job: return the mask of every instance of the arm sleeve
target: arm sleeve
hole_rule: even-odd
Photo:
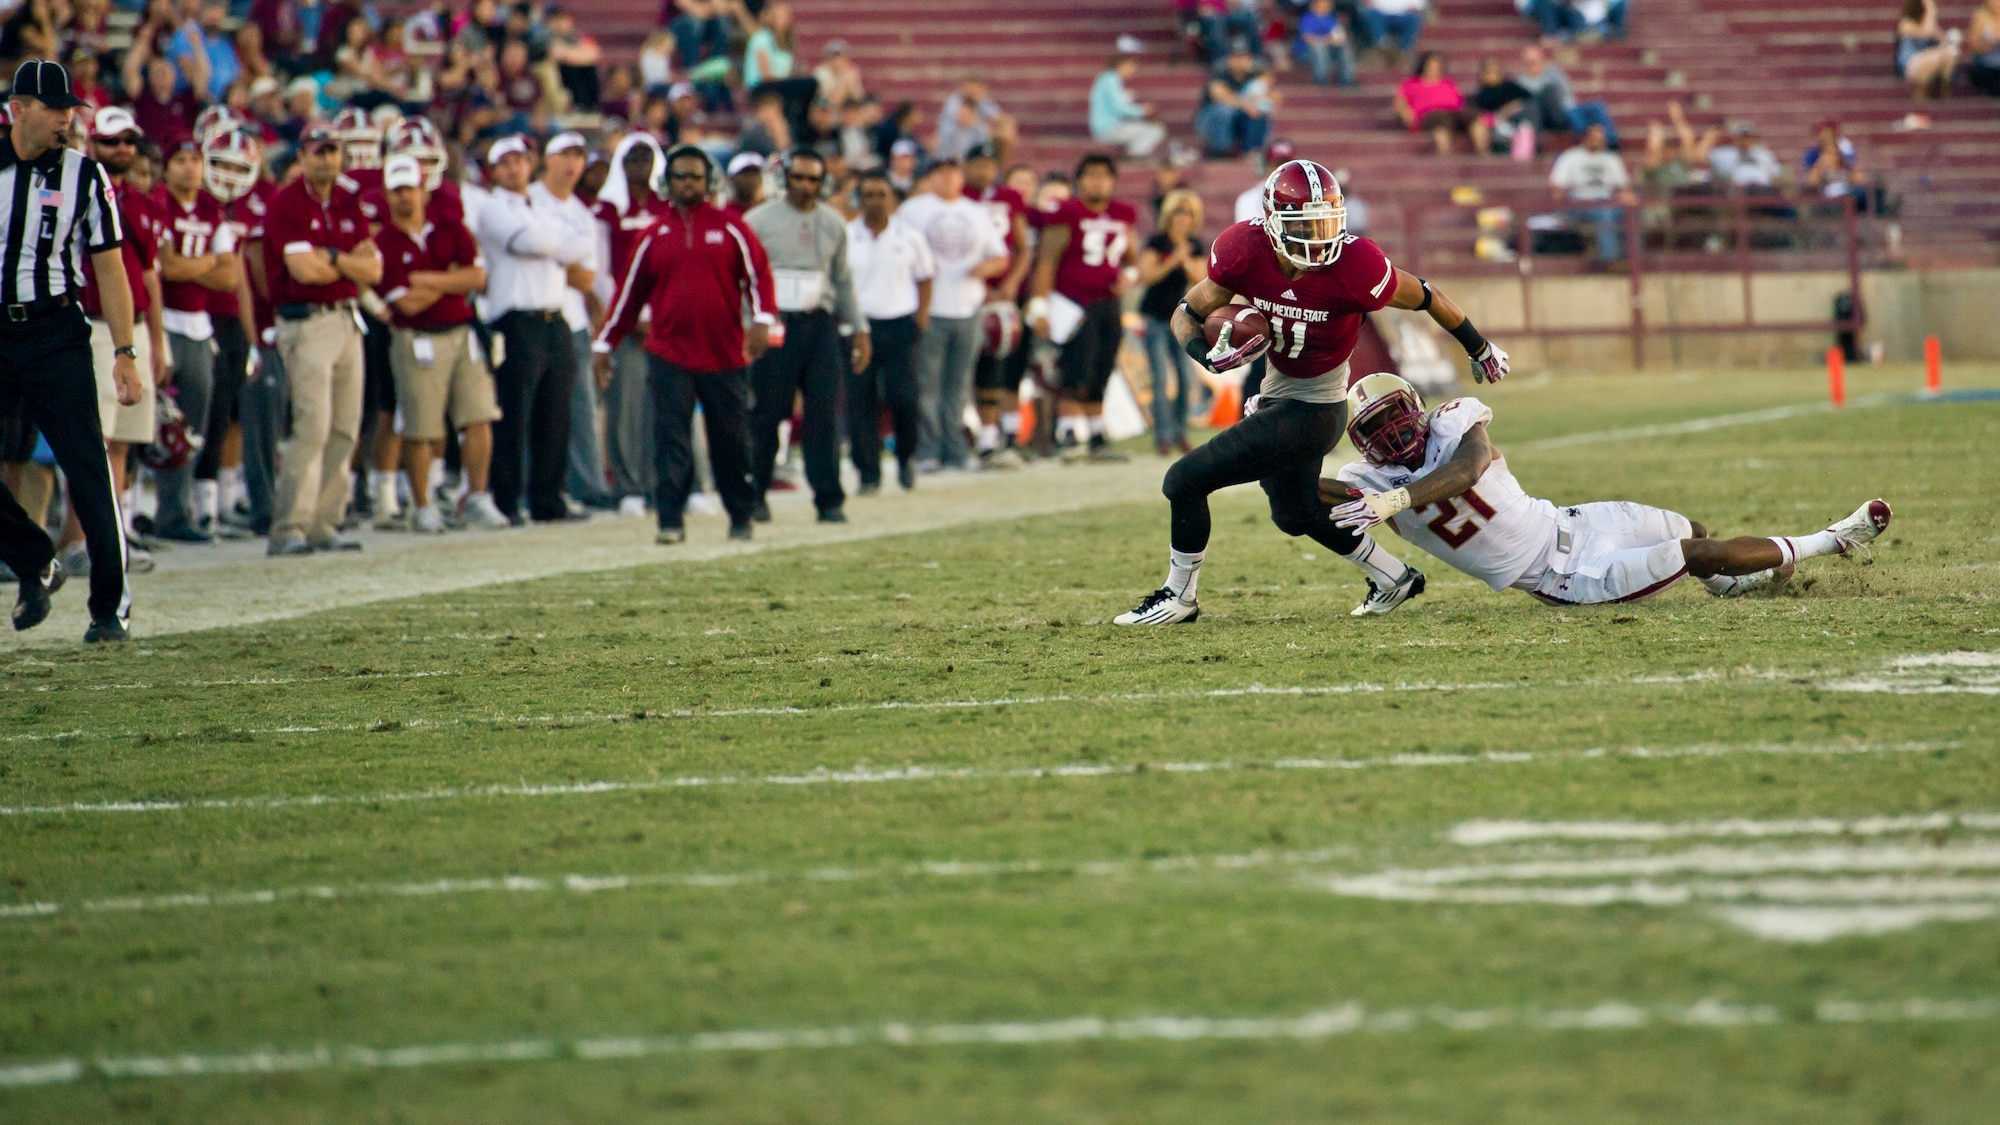
[[[409,285],[409,272],[404,266],[400,254],[390,253],[385,247],[382,252],[383,266],[381,278],[375,288],[384,301],[392,303],[407,293]]]
[[[599,218],[596,223],[599,268],[596,272],[591,291],[599,302],[608,308],[617,288],[616,280],[610,276],[611,251],[610,247],[611,229],[603,218]]]
[[[774,279],[764,247],[753,231],[743,224],[732,222],[726,228],[737,245],[743,264],[742,284],[750,303],[753,322],[776,326],[778,322]]]
[[[843,224],[839,230],[833,253],[829,262],[829,276],[835,288],[836,311],[840,318],[857,332],[868,332],[868,323],[861,315],[855,292],[852,274],[849,264],[847,235]]]
[[[102,167],[94,161],[89,161],[83,170],[84,198],[81,203],[87,252],[94,254],[117,247],[123,240],[123,229],[114,192]]]
[[[633,329],[654,288],[657,275],[652,262],[653,236],[649,235],[636,250],[623,278],[619,279],[615,294],[593,344],[593,351],[601,354],[608,353],[617,347]]]
[[[1386,307],[1394,298],[1397,288],[1396,268],[1376,244],[1367,238],[1356,238],[1345,247],[1340,259],[1352,303],[1362,312],[1373,312]]]
[[[485,241],[518,257],[535,258],[554,258],[562,247],[562,226],[536,213],[532,206],[515,206],[496,200],[482,208],[479,219],[481,236]]]
[[[937,263],[926,239],[914,236],[911,241],[916,250],[914,274],[916,281],[926,281],[933,279],[938,271]]]
[[[1248,262],[1245,234],[1250,228],[1237,224],[1225,229],[1216,239],[1210,250],[1208,274],[1210,280],[1220,287],[1237,292]]]

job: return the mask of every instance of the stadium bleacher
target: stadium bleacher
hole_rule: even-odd
[[[1775,153],[1794,170],[1815,121],[1836,117],[1900,203],[1903,259],[1920,267],[2000,264],[2000,117],[1990,99],[1973,96],[1917,106],[1891,66],[1895,4],[1783,0],[1635,0],[1629,40],[1573,48],[1559,57],[1583,96],[1604,98],[1629,138],[1642,139],[1646,121],[1664,118],[1667,101],[1681,98],[1697,128],[1735,118],[1755,119]],[[1148,49],[1133,91],[1156,108],[1176,139],[1189,143],[1204,70],[1184,52],[1172,5],[1163,0],[1018,0],[1000,9],[985,0],[795,0],[803,59],[815,59],[827,39],[844,38],[881,101],[916,101],[932,115],[952,82],[976,68],[1022,127],[1021,158],[1040,167],[1066,167],[1091,147],[1085,127],[1086,91],[1121,33],[1136,36]],[[1367,60],[1357,90],[1314,87],[1301,68],[1284,77],[1274,135],[1292,140],[1307,154],[1352,173],[1352,189],[1377,205],[1444,206],[1452,187],[1470,184],[1491,198],[1539,197],[1553,151],[1528,165],[1501,158],[1439,158],[1395,124],[1388,107],[1397,75]],[[1509,0],[1443,0],[1419,47],[1447,52],[1454,77],[1467,82],[1482,55],[1512,60],[1535,36]],[[615,58],[629,58],[658,17],[656,0],[607,0],[585,14]],[[1192,168],[1187,181],[1206,195],[1213,227],[1256,174],[1243,162],[1211,161]],[[1939,6],[1946,26],[1963,26],[1975,4],[1951,0]],[[1929,130],[1903,130],[1898,123],[1915,108],[1932,118]],[[1151,182],[1142,168],[1126,172],[1125,187],[1136,196]]]

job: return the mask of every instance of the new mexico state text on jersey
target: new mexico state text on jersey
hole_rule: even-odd
[[[1286,275],[1260,219],[1234,224],[1218,236],[1210,255],[1209,280],[1234,293],[1267,315],[1272,324],[1272,342],[1266,357],[1277,371],[1292,378],[1311,379],[1336,371],[1350,356],[1366,314],[1387,306],[1396,291],[1396,270],[1378,246],[1366,238],[1349,238],[1335,262],[1293,278]]]

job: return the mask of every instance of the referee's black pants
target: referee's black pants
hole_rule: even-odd
[[[1230,486],[1257,480],[1267,495],[1273,523],[1288,536],[1307,536],[1341,555],[1351,554],[1361,544],[1362,534],[1335,525],[1329,518],[1331,506],[1319,497],[1318,484],[1323,458],[1337,445],[1345,429],[1345,402],[1313,403],[1280,398],[1267,403],[1176,462],[1166,473],[1162,490],[1171,505],[1171,547],[1178,552],[1193,553],[1205,550],[1210,536],[1209,494]]]
[[[569,327],[560,313],[519,310],[502,315],[492,326],[504,341],[504,360],[494,372],[496,396],[504,417],[493,424],[494,445],[489,487],[497,508],[512,519],[521,516],[540,521],[564,519],[568,513],[562,496],[570,429],[570,400],[575,373],[575,355]],[[524,456],[527,463],[524,485],[523,470]]]
[[[88,323],[75,304],[19,323],[0,318],[0,413],[17,402],[46,439],[66,480],[74,511],[85,534],[91,563],[89,611],[93,621],[125,618],[129,611],[124,535],[101,426]],[[37,520],[24,511],[4,485],[0,485],[0,558],[19,576],[37,575],[54,556],[54,545]]]
[[[839,470],[840,401],[846,366],[841,354],[842,341],[834,314],[822,311],[784,313],[785,345],[767,351],[749,370],[754,401],[751,418],[752,469],[759,499],[768,492],[780,451],[778,445],[778,424],[790,417],[795,395],[803,396],[802,441],[807,479],[820,512],[843,508],[845,497]]]

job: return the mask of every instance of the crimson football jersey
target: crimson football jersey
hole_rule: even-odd
[[[1120,200],[1112,200],[1100,211],[1093,211],[1078,199],[1064,200],[1042,215],[1042,228],[1068,227],[1071,235],[1056,268],[1054,290],[1085,308],[1113,296],[1138,219],[1134,207]]]
[[[170,194],[164,193],[153,202],[164,222],[168,242],[180,257],[197,258],[216,251],[216,234],[226,223],[222,206],[211,194],[198,189],[191,204],[183,204]],[[167,281],[163,276],[161,285],[164,308],[179,312],[196,313],[211,311],[211,290],[195,281]],[[235,249],[233,237],[225,240]]]
[[[232,226],[236,227],[240,243],[245,247],[263,241],[270,200],[279,187],[269,180],[259,179],[247,194],[228,205],[226,214]],[[274,313],[269,301],[259,295],[254,280],[249,285],[253,303],[253,319],[260,333],[274,326]],[[246,270],[250,259],[250,253],[245,249]]]
[[[361,199],[362,212],[372,225],[388,222],[385,190],[383,186],[383,170],[379,168],[365,169],[345,169],[342,174],[342,186],[356,193]]]
[[[968,186],[964,193],[966,197],[979,203],[993,225],[1001,243],[1009,249],[1009,271],[1014,267],[1013,222],[1016,215],[1026,216],[1031,214],[1031,209],[1019,193],[1004,185],[996,183],[988,186],[983,192],[976,192]],[[989,280],[989,290],[997,288],[1007,275],[1007,270]]]
[[[1334,263],[1288,278],[1260,220],[1249,220],[1231,225],[1215,240],[1209,258],[1209,279],[1265,313],[1271,324],[1271,343],[1266,354],[1271,366],[1285,376],[1306,379],[1327,375],[1349,360],[1367,313],[1386,307],[1396,294],[1396,270],[1379,247],[1367,238],[1350,237]]]

